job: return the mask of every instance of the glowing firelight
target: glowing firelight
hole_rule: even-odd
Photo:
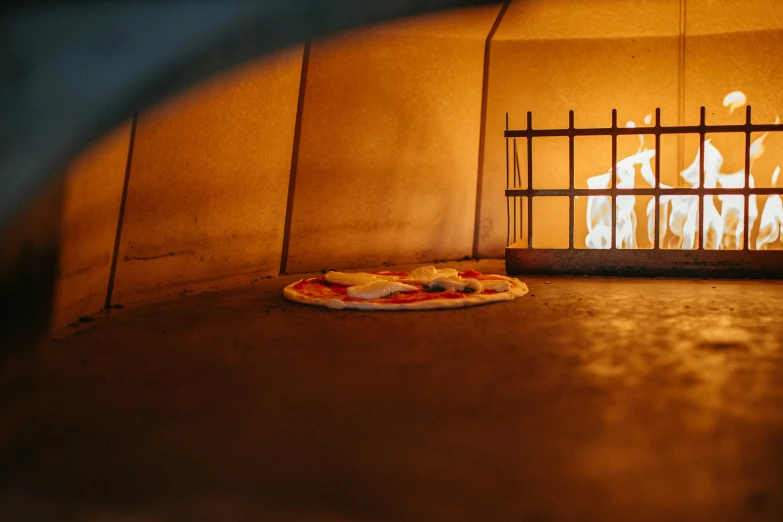
[[[783,244],[783,237],[780,233],[781,225],[783,225],[783,203],[779,195],[772,195],[767,199],[761,219],[756,245],[756,249],[760,250],[770,248],[779,239]],[[780,173],[780,167],[776,167],[772,177],[772,185],[775,187]]]
[[[746,97],[744,93],[740,91],[735,91],[726,95],[723,101],[724,107],[728,107],[730,114],[733,114],[734,110],[743,106],[746,104]]]
[[[742,248],[744,229],[744,195],[704,196],[704,228],[702,239],[705,250],[736,250]],[[699,196],[662,195],[659,199],[660,213],[660,239],[667,242],[661,248],[676,249],[694,249],[698,247]],[[590,249],[609,249],[611,244],[611,198],[607,196],[589,196],[587,204],[587,226],[586,247]],[[655,176],[651,165],[656,151],[646,148],[643,135],[639,135],[639,146],[637,152],[617,162],[617,188],[634,189],[637,167],[644,182],[651,187],[655,187]],[[783,224],[783,202],[779,196],[774,195],[767,198],[761,218],[756,244],[749,243],[749,248],[758,250],[783,247],[781,228]],[[721,172],[724,160],[722,154],[708,139],[704,143],[704,188],[744,188],[745,169],[729,174]],[[636,200],[634,195],[617,196],[616,223],[616,249],[637,249],[637,218],[634,208]],[[699,187],[699,149],[693,162],[679,174],[682,180],[693,189]],[[746,104],[746,95],[736,90],[726,96],[723,103],[730,113]],[[588,178],[587,183],[589,189],[605,189],[611,186],[612,168],[608,172]],[[655,198],[647,206],[647,231],[650,244],[654,242],[655,220]],[[765,133],[751,144],[750,153],[751,166],[764,152],[764,141],[769,133]],[[749,195],[748,230],[751,231],[759,214],[756,195]],[[772,185],[776,186],[780,170],[777,166],[772,177]],[[755,180],[752,172],[749,176],[749,187],[755,188]],[[645,125],[651,125],[651,114],[644,117]],[[637,128],[636,122],[628,121],[626,128]],[[720,211],[715,203],[715,196],[720,203]],[[660,188],[673,188],[662,183]],[[780,120],[776,117],[776,125]]]

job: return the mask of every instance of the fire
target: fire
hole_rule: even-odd
[[[756,245],[757,250],[771,249],[779,239],[783,244],[783,238],[780,233],[781,225],[783,225],[783,203],[779,195],[773,195],[768,197],[762,215]],[[772,185],[776,186],[777,181],[780,171],[780,167],[776,167],[772,177]]]
[[[731,115],[734,111],[734,110],[741,107],[745,105],[747,100],[745,94],[740,91],[735,91],[726,95],[723,101],[723,105],[728,108]]]
[[[737,250],[742,248],[744,229],[744,195],[733,195],[704,196],[704,229],[701,239],[706,250]],[[698,247],[699,230],[699,196],[661,195],[659,201],[661,247],[671,249],[694,249]],[[585,242],[588,249],[608,249],[611,244],[611,198],[607,196],[589,196],[587,204],[587,234]],[[637,152],[617,162],[617,188],[634,188],[637,169],[645,183],[651,187],[655,186],[655,175],[651,166],[656,150],[645,148],[644,135],[639,135],[639,146]],[[723,155],[708,139],[704,143],[704,188],[744,188],[745,170],[727,174],[721,171],[724,161]],[[779,247],[783,249],[783,237],[780,232],[783,221],[783,201],[776,195],[767,198],[761,218],[755,248],[760,250]],[[637,249],[637,218],[635,210],[636,197],[632,195],[617,196],[616,225],[616,249]],[[692,163],[679,173],[684,185],[699,188],[699,171],[700,149]],[[611,167],[608,172],[589,178],[587,184],[589,189],[605,189],[611,187],[612,171]],[[723,103],[730,113],[746,104],[745,93],[735,91],[726,96]],[[647,206],[647,234],[650,244],[654,244],[655,226],[655,198]],[[764,152],[764,141],[769,133],[765,133],[751,144],[750,152],[751,166]],[[759,214],[756,195],[749,195],[748,230],[752,231]],[[778,166],[772,176],[775,187],[780,170]],[[749,187],[755,188],[755,180],[752,172],[749,176]],[[651,125],[651,114],[644,118],[644,125]],[[629,121],[625,127],[636,128],[636,122]],[[661,188],[669,190],[673,187],[660,183]],[[749,241],[749,248],[755,247]]]

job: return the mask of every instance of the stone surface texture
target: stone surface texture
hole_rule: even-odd
[[[279,272],[302,57],[301,45],[218,78],[189,92],[155,111],[147,111],[139,117],[116,275],[115,296],[119,302],[158,298],[177,294],[186,288],[211,286],[211,281],[247,274],[275,275]]]
[[[131,125],[125,124],[86,151],[71,163],[65,178],[62,214],[59,233],[62,239],[59,253],[58,274],[54,305],[53,328],[58,331],[81,315],[93,313],[104,306],[110,273],[127,162]]]
[[[35,355],[7,359],[0,369],[0,508],[5,520],[155,521],[296,520],[485,520],[536,521],[782,520],[783,514],[783,333],[780,320],[783,284],[769,281],[651,280],[526,277],[531,294],[512,302],[453,311],[372,313],[321,309],[284,301],[281,288],[297,278],[288,276],[113,311],[42,347]],[[501,260],[442,264],[502,273]]]
[[[322,269],[324,264],[345,267],[366,266],[385,262],[402,263],[461,258],[471,254],[475,214],[485,39],[500,9],[496,6],[440,14],[421,20],[388,24],[313,44],[308,67],[288,266],[291,273]]]

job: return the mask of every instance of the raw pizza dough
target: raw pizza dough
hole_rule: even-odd
[[[524,296],[528,291],[527,286],[518,279],[499,275],[485,275],[472,270],[462,272],[452,269],[439,269],[430,266],[419,268],[410,272],[366,272],[354,273],[328,272],[325,276],[299,280],[285,287],[283,293],[285,298],[299,303],[336,309],[388,310],[415,310],[460,308],[510,300]]]

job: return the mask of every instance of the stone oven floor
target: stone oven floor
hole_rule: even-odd
[[[32,354],[5,358],[0,375],[0,519],[6,520],[144,521],[474,521],[783,520],[783,286],[780,282],[705,280],[634,280],[569,277],[524,277],[532,292],[518,301],[454,311],[383,313],[326,310],[286,302],[280,288],[297,277],[281,277],[245,286],[116,310]],[[501,260],[445,264],[503,272]]]

